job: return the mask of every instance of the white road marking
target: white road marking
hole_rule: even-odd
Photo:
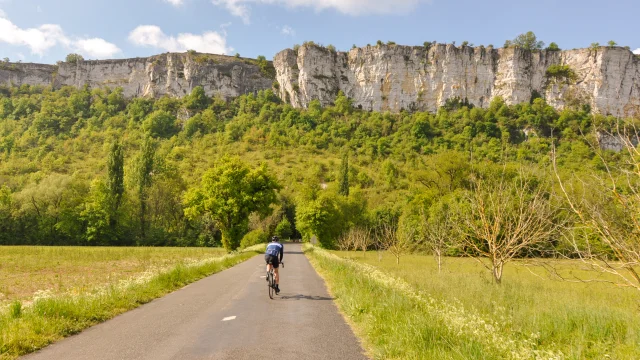
[[[235,320],[236,318],[236,316],[229,316],[231,317],[227,317],[223,319],[221,320],[223,321],[228,321]]]
[[[259,276],[262,278],[266,278],[266,276]]]

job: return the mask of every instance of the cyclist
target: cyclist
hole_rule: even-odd
[[[276,281],[275,289],[277,295],[280,292],[279,283],[279,270],[278,272],[279,265],[282,261],[284,252],[283,249],[283,244],[279,243],[279,239],[277,236],[273,236],[270,243],[268,244],[266,249],[265,258],[267,265],[267,272],[269,272],[273,266],[275,275],[275,283]]]

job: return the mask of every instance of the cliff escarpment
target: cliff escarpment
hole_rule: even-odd
[[[106,86],[111,88],[122,87],[127,98],[143,96],[159,97],[165,95],[181,97],[191,92],[194,87],[201,85],[209,96],[218,96],[228,99],[248,93],[271,88],[274,81],[262,72],[255,60],[215,55],[182,53],[182,54],[169,53],[151,57],[119,60],[83,61],[72,63],[63,62],[56,65],[46,65],[22,63],[0,64],[0,84],[19,86],[24,84],[60,87],[68,85],[78,87],[89,86],[93,88]]]
[[[340,90],[354,100],[354,106],[368,110],[397,112],[403,109],[435,111],[449,99],[458,98],[480,107],[487,107],[493,98],[499,96],[511,104],[530,101],[533,96],[542,96],[551,105],[560,109],[568,105],[589,104],[595,112],[617,116],[632,116],[640,113],[640,61],[627,49],[605,47],[564,51],[542,51],[532,52],[517,48],[498,49],[479,47],[457,47],[450,45],[437,44],[429,47],[419,47],[384,45],[355,48],[348,52],[337,52],[315,45],[304,45],[296,51],[289,49],[278,53],[274,60],[279,85],[277,90],[281,98],[297,107],[305,107],[316,98],[324,105],[331,104]]]

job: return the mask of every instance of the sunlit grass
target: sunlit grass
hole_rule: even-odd
[[[0,303],[0,307],[14,300],[28,301],[35,293],[45,291],[53,294],[68,293],[81,293],[96,286],[110,284],[158,268],[173,266],[180,262],[200,260],[223,255],[225,250],[217,248],[140,248],[106,247],[54,247],[32,246],[0,246]]]
[[[378,253],[333,252],[337,255],[374,266],[393,276],[404,280],[416,289],[439,301],[446,302],[459,302],[464,308],[477,313],[489,321],[500,321],[501,331],[527,336],[535,340],[540,348],[561,351],[567,358],[580,359],[588,358],[601,359],[607,355],[617,359],[640,359],[640,294],[632,289],[615,287],[605,283],[573,283],[551,280],[543,269],[530,267],[517,262],[506,267],[502,285],[494,284],[488,271],[475,260],[463,258],[447,258],[442,272],[438,273],[435,260],[431,256],[411,255],[402,257],[398,266],[393,256],[384,254],[379,260]],[[584,279],[594,278],[595,274],[588,271],[578,261],[558,261],[553,264],[562,273]]]

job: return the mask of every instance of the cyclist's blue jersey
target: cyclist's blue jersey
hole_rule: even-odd
[[[278,257],[279,255],[280,260],[282,260],[283,254],[283,245],[279,243],[275,242],[270,242],[272,243],[269,243],[266,249],[266,254]]]

